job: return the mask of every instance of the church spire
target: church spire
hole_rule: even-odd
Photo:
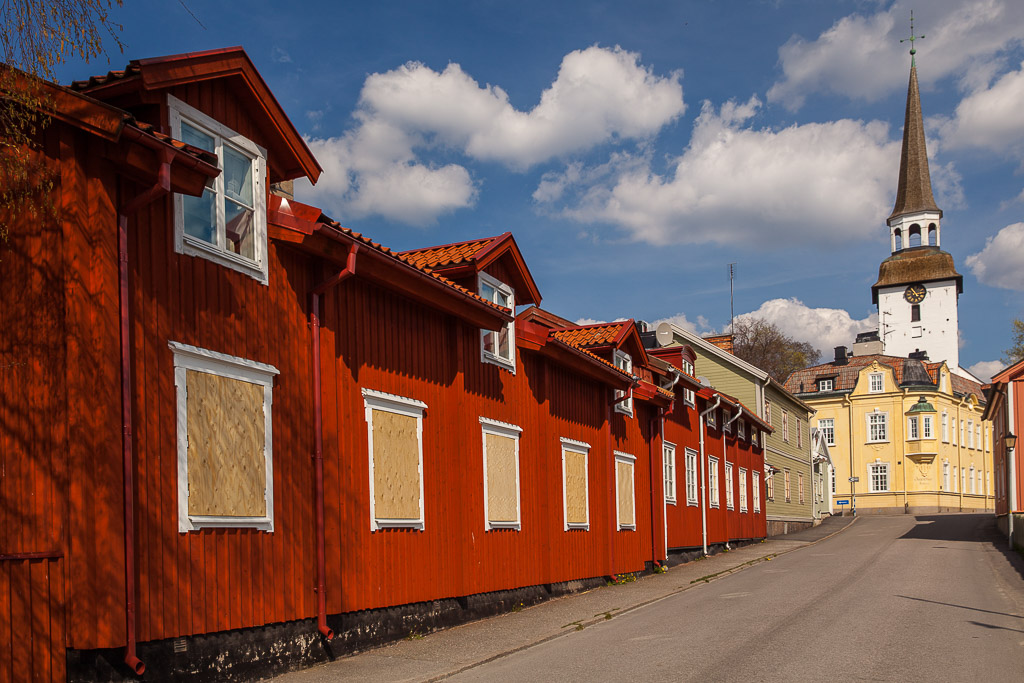
[[[914,40],[925,36],[913,36],[913,23],[911,23],[910,52],[912,58],[906,108],[901,158],[896,201],[889,220],[905,214],[926,211],[940,212],[934,199],[930,179],[915,59]]]

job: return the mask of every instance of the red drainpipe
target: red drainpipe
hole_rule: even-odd
[[[658,408],[654,416],[650,420],[649,442],[650,497],[652,552],[652,564],[654,567],[658,566],[659,557],[656,538],[655,515],[655,434],[660,434],[660,430],[656,428],[660,421],[664,409]],[[661,473],[663,478],[664,473],[663,470]]]
[[[132,419],[132,383],[130,337],[128,239],[128,216],[170,191],[170,164],[176,153],[171,149],[162,147],[158,151],[160,162],[157,182],[125,205],[118,213],[118,240],[120,339],[122,384],[121,388],[123,447],[125,567],[126,617],[126,649],[124,661],[138,676],[145,672],[145,665],[136,655],[135,553],[134,506],[134,467]]]
[[[314,434],[315,494],[316,515],[318,631],[328,640],[332,640],[334,636],[333,630],[328,627],[326,620],[326,592],[324,496],[323,471],[322,416],[321,366],[320,361],[320,298],[326,290],[338,284],[355,273],[358,244],[352,243],[345,268],[328,278],[312,289],[311,296],[310,322],[312,333],[311,346],[313,369]]]

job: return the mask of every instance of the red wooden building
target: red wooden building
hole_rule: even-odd
[[[32,154],[53,176],[57,216],[41,221],[12,215],[0,268],[0,681],[76,677],[242,677],[317,661],[351,646],[404,635],[440,612],[482,614],[518,597],[566,590],[565,583],[642,570],[679,549],[765,536],[760,487],[747,482],[748,511],[725,505],[727,470],[763,473],[759,445],[737,431],[767,428],[734,401],[701,387],[691,375],[647,354],[632,321],[580,327],[538,308],[541,296],[512,235],[395,253],[278,190],[281,183],[304,177],[315,182],[321,169],[242,49],[236,48],[133,62],[124,70],[65,87],[49,86],[55,111]],[[698,519],[686,505],[666,506],[665,440],[716,459],[720,505],[704,504],[707,538],[692,535]],[[720,428],[704,426],[713,412]],[[694,393],[680,401],[679,385]]]

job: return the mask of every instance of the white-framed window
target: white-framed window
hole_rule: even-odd
[[[408,527],[418,529],[424,529],[423,460],[422,422],[426,404],[419,400],[364,388],[362,392],[368,433],[370,504],[370,528],[374,531],[386,528]]]
[[[668,442],[664,442],[663,447],[664,492],[665,492],[665,501],[671,504],[676,504],[676,449],[675,444]]]
[[[960,444],[966,448],[967,442],[965,436],[965,424],[964,420],[960,420],[960,427],[959,425],[960,433]]]
[[[973,465],[969,469],[968,479],[970,491],[971,495],[972,494],[976,493],[975,478],[975,469]]]
[[[879,393],[884,392],[884,373],[871,373],[869,376],[869,393]]]
[[[697,466],[697,451],[689,448],[684,449],[686,472],[686,483],[687,505],[697,505],[698,501],[697,493],[698,489]]]
[[[868,442],[871,443],[888,441],[888,413],[884,412],[876,411],[867,414],[867,420]]]
[[[982,470],[979,469],[976,474],[977,478],[977,493],[983,495],[987,492],[984,487],[983,474]]]
[[[614,451],[616,475],[616,496],[617,524],[618,530],[636,530],[635,509],[635,496],[634,481],[635,457],[626,453]]]
[[[952,482],[952,492],[958,492],[958,467],[953,465]]]
[[[768,501],[774,501],[774,486],[775,476],[770,474],[765,478],[766,488],[766,497]]]
[[[797,417],[796,420],[796,426],[797,444],[798,448],[802,447],[802,440],[803,426],[801,418]]]
[[[784,469],[784,486],[785,502],[791,502],[791,473],[789,469]]]
[[[757,445],[759,439],[758,435],[759,431],[756,427],[756,425],[751,424],[750,429],[750,441],[753,445]]]
[[[922,416],[922,438],[926,439],[930,439],[934,438],[933,427],[933,416],[927,415]]]
[[[941,416],[942,441],[945,443],[949,443],[949,424],[948,413],[944,410]]]
[[[918,420],[918,416],[908,416],[908,439],[918,440],[920,437]]]
[[[725,463],[726,502],[727,509],[734,510],[735,502],[735,488],[736,484],[734,467],[732,463]]]
[[[772,403],[766,396],[764,399],[764,419],[766,423],[770,426],[772,426]]]
[[[822,418],[817,421],[818,428],[822,433],[828,446],[835,446],[835,441],[834,418]]]
[[[802,506],[805,502],[804,477],[803,473],[798,473],[798,501]]]
[[[589,454],[590,444],[566,438],[560,438],[563,475],[563,506],[565,531],[576,529],[589,530]]]
[[[752,475],[752,484],[753,506],[753,511],[756,513],[760,512],[761,507],[760,500],[760,473],[755,471],[751,473]]]
[[[830,378],[828,379],[823,379],[819,380],[819,391],[824,392],[829,391],[833,391],[834,385],[834,379]]]
[[[684,386],[683,392],[684,404],[690,407],[695,407],[695,391]],[[685,357],[681,361],[681,367],[684,372],[691,376],[694,376],[694,366]]]
[[[975,445],[974,430],[973,420],[968,420],[966,428],[967,434],[967,448],[974,449]]]
[[[948,461],[944,461],[942,465],[942,487],[943,491],[950,492],[950,465]]]
[[[274,529],[272,430],[271,416],[273,379],[280,372],[273,366],[172,341],[176,403],[178,518],[178,530],[183,533],[204,527],[246,527],[269,531]]]
[[[618,400],[615,404],[615,411],[632,416],[633,414],[633,399],[631,394],[632,388],[625,390],[616,390],[615,395],[616,400],[625,397],[623,400]],[[632,360],[629,354],[619,349],[615,349],[613,356],[614,366],[631,375],[632,375]]]
[[[739,478],[740,482],[739,491],[739,500],[740,512],[743,513],[748,511],[748,490],[747,492],[748,481],[747,470],[741,467],[739,470]]]
[[[481,330],[481,362],[495,364],[514,373],[515,369],[515,321],[504,324],[498,331]],[[482,271],[478,276],[479,295],[486,300],[511,310],[515,312],[515,298],[512,288]]]
[[[729,416],[727,412],[723,410],[722,420],[723,424],[723,431],[727,434],[731,434],[733,430],[732,421]]]
[[[740,419],[736,421],[737,427],[737,435],[739,439],[746,439],[746,426],[744,420]]]
[[[709,428],[717,428],[717,419],[718,409],[709,412],[706,417],[706,423]],[[726,416],[723,416],[723,422],[727,422]]]
[[[978,423],[975,427],[975,442],[977,450],[983,450],[981,435],[981,427]]]
[[[519,439],[522,431],[520,427],[484,417],[480,417],[482,440],[483,466],[484,519],[486,530],[499,529],[521,529],[520,499]]]
[[[961,492],[967,494],[967,484],[966,480],[967,470],[966,468],[961,468],[960,475],[961,473]]]
[[[790,438],[789,429],[789,415],[788,411],[784,409],[782,412],[783,434],[783,440],[788,443]]]
[[[720,505],[718,467],[719,461],[717,457],[710,456],[708,461],[709,489],[709,503],[712,508],[718,508]]]
[[[869,492],[885,492],[889,491],[889,464],[876,462],[868,464],[869,488]]]
[[[173,96],[168,95],[171,134],[176,139],[215,154],[221,173],[215,178],[209,179],[202,195],[198,197],[174,194],[175,249],[178,253],[205,258],[250,276],[264,284],[268,282],[266,196],[267,150],[207,115]]]

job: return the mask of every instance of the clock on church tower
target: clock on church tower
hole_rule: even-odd
[[[952,255],[940,248],[942,211],[936,204],[931,187],[916,67],[912,57],[896,202],[888,220],[891,255],[880,264],[878,280],[872,287],[873,303],[878,305],[879,335],[885,355],[905,357],[916,351],[926,351],[930,361],[946,361],[950,369],[959,370],[958,339],[958,296],[963,290],[963,277],[956,271]]]

